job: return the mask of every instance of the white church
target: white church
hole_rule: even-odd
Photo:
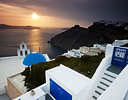
[[[99,65],[95,73],[91,79],[63,65],[62,64],[46,71],[45,75],[46,79],[46,83],[14,99],[15,100],[128,100],[128,48],[122,47],[115,47],[111,45],[107,45],[106,50],[105,56]]]

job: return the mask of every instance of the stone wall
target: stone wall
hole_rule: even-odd
[[[25,93],[23,93],[23,92],[19,90],[15,84],[8,78],[7,79],[8,86],[5,86],[5,89],[8,96],[12,99],[13,99]]]

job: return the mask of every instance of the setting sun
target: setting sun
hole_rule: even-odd
[[[32,16],[33,19],[38,19],[39,16],[35,13],[33,13]]]

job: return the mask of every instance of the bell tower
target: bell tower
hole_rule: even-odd
[[[23,41],[20,45],[20,49],[17,49],[17,54],[19,57],[23,57],[29,54],[30,53],[30,49],[27,48],[27,43],[26,45]]]

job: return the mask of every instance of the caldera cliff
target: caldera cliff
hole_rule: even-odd
[[[97,43],[102,44],[106,43],[110,43],[114,42],[115,39],[128,39],[128,23],[124,22],[119,22],[105,21],[101,20],[103,21],[94,22],[93,25],[92,25],[87,28],[80,27],[79,25],[74,25],[76,26],[72,27],[69,29],[59,34],[52,38],[51,39],[51,44],[55,46],[60,47],[67,50],[70,49],[75,48],[79,48],[81,46],[93,46],[93,44]]]

